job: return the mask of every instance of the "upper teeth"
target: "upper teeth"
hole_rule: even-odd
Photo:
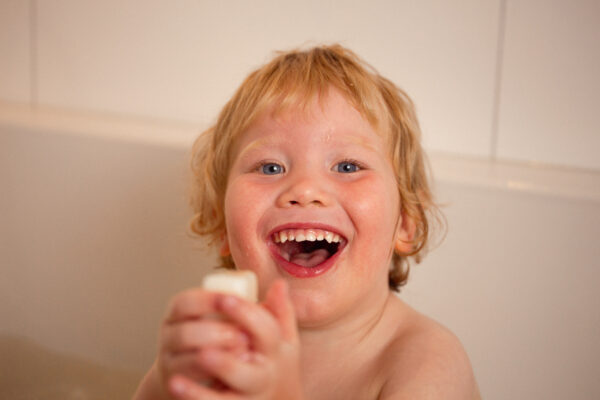
[[[340,235],[328,231],[317,229],[289,229],[276,232],[274,235],[274,241],[277,243],[284,243],[287,241],[294,241],[298,242],[307,241],[326,240],[329,244],[333,242],[338,243],[341,241]]]

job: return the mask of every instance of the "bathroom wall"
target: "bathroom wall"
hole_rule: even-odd
[[[525,398],[584,399],[600,397],[595,380],[600,368],[600,312],[596,309],[599,253],[594,239],[600,235],[600,137],[597,117],[600,61],[600,3],[593,1],[403,1],[345,2],[337,1],[278,2],[271,0],[248,2],[148,1],[4,0],[0,2],[0,200],[0,354],[0,397],[17,399],[50,398],[127,398],[144,370],[152,363],[158,324],[169,296],[196,283],[214,263],[214,256],[186,234],[188,212],[185,199],[186,153],[193,138],[210,122],[244,76],[277,50],[304,44],[338,41],[349,46],[411,94],[418,110],[440,200],[450,227],[446,238],[414,272],[401,297],[448,326],[464,341],[485,399]],[[111,392],[98,383],[112,378]]]
[[[512,1],[508,0],[420,1],[277,1],[273,0],[204,2],[192,0],[164,1],[3,0],[0,4],[0,75],[0,100],[25,104],[191,122],[205,127],[245,75],[278,50],[311,43],[340,42],[352,48],[408,92],[415,100],[423,126],[425,143],[430,150],[483,158],[496,158],[598,169],[600,162],[595,150],[600,147],[599,124],[595,114],[598,105],[600,50],[597,44],[600,39],[600,3],[594,0]]]

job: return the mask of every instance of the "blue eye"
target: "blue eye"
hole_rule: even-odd
[[[351,173],[359,171],[361,169],[359,165],[357,165],[357,163],[350,161],[342,161],[336,165],[336,171],[342,173]]]
[[[268,175],[274,175],[283,173],[284,170],[282,166],[278,164],[274,163],[266,163],[262,165],[261,164],[260,170],[263,174]]]

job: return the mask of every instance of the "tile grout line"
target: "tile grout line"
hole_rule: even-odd
[[[30,84],[30,105],[31,109],[36,109],[38,105],[37,90],[38,90],[37,71],[38,66],[37,63],[37,0],[30,0],[29,3],[29,42],[30,64],[29,72]]]
[[[505,32],[506,24],[506,16],[507,0],[500,0],[500,8],[497,45],[495,74],[494,81],[494,97],[492,113],[491,138],[490,143],[490,158],[492,161],[496,161],[498,156],[499,124],[500,103],[504,49]]]

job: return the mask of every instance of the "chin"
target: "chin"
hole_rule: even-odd
[[[319,293],[315,293],[315,291],[307,290],[296,290],[291,287],[291,298],[295,311],[298,324],[300,328],[307,327],[312,327],[322,325],[334,319],[335,309],[335,305],[330,297]]]

